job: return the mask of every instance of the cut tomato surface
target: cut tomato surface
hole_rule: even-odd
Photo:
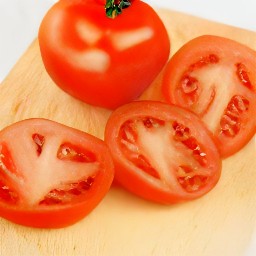
[[[80,220],[93,210],[103,198],[109,189],[113,180],[114,170],[112,159],[109,150],[103,141],[95,137],[83,132],[46,119],[30,119],[18,122],[4,129],[0,133],[0,216],[19,224],[35,227],[48,228],[58,228],[70,225]]]
[[[219,153],[210,133],[201,120],[193,113],[179,107],[159,102],[147,101],[138,101],[123,106],[114,111],[108,121],[105,132],[105,140],[111,151],[115,166],[115,178],[117,182],[130,191],[146,199],[165,204],[180,202],[197,198],[209,192],[216,184],[219,179],[221,172],[221,162]]]
[[[246,46],[232,40],[221,37],[206,35],[193,39],[182,47],[170,60],[166,68],[163,81],[163,94],[168,102],[190,109],[200,116],[207,126],[214,134],[219,149],[222,156],[227,157],[237,152],[246,144],[247,144],[255,133],[256,127],[256,52]]]
[[[98,106],[113,109],[138,97],[153,81],[168,61],[170,49],[170,40],[164,24],[152,7],[141,1],[131,1],[131,6],[124,9],[122,13],[113,19],[107,17],[104,6],[106,1],[87,0],[83,1],[67,0],[62,0],[53,5],[42,20],[38,35],[41,55],[46,69],[55,83],[67,93],[87,103]]]

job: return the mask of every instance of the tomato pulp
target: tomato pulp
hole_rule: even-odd
[[[111,185],[114,175],[112,158],[108,149],[103,141],[88,134],[52,121],[44,119],[28,119],[14,124],[4,129],[0,133],[0,216],[19,224],[35,227],[48,228],[61,228],[72,224],[80,220],[92,211],[104,197]]]

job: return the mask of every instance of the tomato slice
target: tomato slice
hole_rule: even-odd
[[[215,185],[219,179],[221,172],[221,162],[218,150],[214,142],[210,133],[201,120],[193,113],[176,106],[154,101],[138,101],[123,106],[114,111],[110,117],[106,126],[105,135],[105,140],[111,151],[115,166],[115,179],[124,187],[130,191],[146,199],[165,204],[175,203],[197,198],[209,192]]]
[[[114,170],[113,163],[109,150],[103,141],[93,136],[83,132],[46,119],[28,119],[16,123],[4,129],[0,133],[0,216],[19,224],[35,227],[48,228],[58,228],[70,225],[80,220],[92,211],[99,203],[103,198],[109,189],[113,180]]]
[[[186,44],[172,57],[167,66],[164,76],[162,90],[167,102],[175,104],[190,109],[200,116],[215,136],[220,152],[223,157],[227,157],[237,152],[246,144],[250,141],[256,130],[256,52],[246,46],[232,40],[215,36],[202,36],[192,40]]]

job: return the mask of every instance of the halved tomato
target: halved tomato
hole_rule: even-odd
[[[46,119],[29,119],[14,124],[4,129],[0,133],[0,216],[16,223],[28,226],[46,228],[58,228],[70,225],[80,220],[94,209],[104,197],[111,185],[113,178],[113,163],[109,150],[103,141],[86,133]]]
[[[117,182],[130,191],[146,199],[165,204],[180,202],[197,198],[209,192],[215,185],[219,179],[221,172],[221,162],[218,150],[214,142],[210,133],[201,120],[193,113],[179,107],[159,102],[149,101],[138,101],[123,106],[114,111],[110,117],[106,126],[105,135],[105,140],[111,151],[115,166],[115,178]]]
[[[222,156],[227,157],[237,152],[246,144],[250,141],[256,130],[256,52],[246,46],[232,40],[222,37],[205,35],[194,39],[187,43],[171,58],[166,68],[163,83],[163,94],[168,102],[190,109],[200,116],[205,123],[215,136],[218,147]]]

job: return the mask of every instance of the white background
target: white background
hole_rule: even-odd
[[[0,0],[0,82],[1,82],[22,54],[37,35],[37,31],[41,20],[47,10],[57,0]],[[216,21],[235,26],[255,31],[256,33],[256,0],[174,0],[144,0],[153,6],[164,7]],[[256,233],[248,249],[246,256],[256,256]]]
[[[39,24],[46,11],[57,0],[0,0],[0,82],[2,81],[21,55],[36,36]],[[201,17],[231,25],[256,31],[256,0],[175,0],[143,0],[153,6],[164,7],[191,14]]]

